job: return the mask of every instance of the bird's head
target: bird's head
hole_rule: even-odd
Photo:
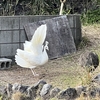
[[[45,43],[45,49],[48,50],[49,50],[48,44],[50,43],[47,41]]]

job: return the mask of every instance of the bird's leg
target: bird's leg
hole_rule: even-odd
[[[34,76],[39,76],[39,74],[37,74],[31,67],[31,70]]]

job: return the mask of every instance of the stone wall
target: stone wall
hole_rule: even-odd
[[[93,87],[92,85],[88,87],[84,86],[78,86],[74,88],[68,87],[66,90],[66,88],[63,90],[62,90],[57,87],[52,86],[52,85],[47,83],[46,81],[42,80],[41,80],[32,86],[25,86],[17,83],[13,84],[7,84],[6,86],[2,87],[0,87],[0,91],[1,89],[0,93],[2,100],[93,100],[91,99],[99,100],[100,96],[100,87],[95,87],[95,86]]]

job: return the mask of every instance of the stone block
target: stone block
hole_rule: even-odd
[[[37,22],[31,23],[29,23],[25,25],[25,29],[28,39],[28,40],[32,40],[31,39],[34,33],[37,28],[38,27],[43,24],[46,24],[47,26],[47,32],[46,41],[50,42],[49,43],[49,51],[47,51],[49,58],[52,59],[60,57],[66,54],[69,54],[76,51],[76,48],[72,34],[69,24],[67,17],[65,15],[63,16],[57,17],[50,19],[42,20]]]
[[[12,60],[7,58],[0,58],[0,70],[11,68],[11,64]]]

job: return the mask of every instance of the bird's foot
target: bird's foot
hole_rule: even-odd
[[[36,74],[32,74],[35,76],[39,76],[39,74],[35,73]]]
[[[31,69],[33,76],[39,76],[39,74],[38,74],[32,69]]]

